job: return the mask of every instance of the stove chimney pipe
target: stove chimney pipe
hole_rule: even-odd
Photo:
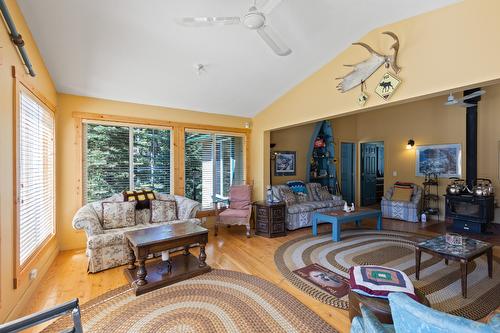
[[[481,96],[465,100],[466,103],[470,103],[475,105],[466,108],[466,179],[467,185],[471,190],[474,185],[474,183],[477,178],[477,138],[478,132],[477,130],[478,116],[477,112],[478,108],[478,103],[481,99]],[[481,90],[481,88],[477,88],[464,91],[463,95],[466,96],[474,92]]]

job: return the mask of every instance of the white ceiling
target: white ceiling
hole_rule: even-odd
[[[243,16],[251,3],[247,0],[53,0],[18,0],[47,66],[59,92],[116,100],[240,116],[253,116],[297,84],[327,63],[350,44],[374,28],[453,3],[458,0],[282,0],[266,18],[293,51],[288,57],[279,57],[268,48],[255,32],[240,26],[226,26],[197,28],[180,26],[175,20],[184,16]],[[199,76],[193,67],[200,62],[206,66],[206,72]],[[257,6],[263,7],[268,0],[257,0]]]

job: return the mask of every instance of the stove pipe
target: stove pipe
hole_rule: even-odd
[[[474,98],[468,99],[464,102],[469,103],[474,105],[466,108],[466,183],[471,190],[477,178],[477,130],[478,116],[477,112],[478,108],[478,103],[481,99],[481,96],[479,96]],[[465,96],[477,91],[481,90],[481,88],[477,88],[473,89],[464,91],[463,95]]]

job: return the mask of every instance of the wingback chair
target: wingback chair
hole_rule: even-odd
[[[390,293],[389,298],[390,306],[394,325],[381,324],[372,312],[363,306],[361,307],[362,317],[355,317],[352,322],[351,329],[351,333],[385,333],[389,332],[406,333],[446,333],[450,332],[471,333],[496,333],[500,332],[500,315],[496,315],[487,323],[481,323],[435,310],[419,303],[402,293]]]
[[[416,184],[412,184],[413,192],[410,202],[401,201],[397,201],[391,200],[394,192],[394,186],[390,187],[389,189],[385,194],[381,201],[381,206],[382,214],[384,218],[398,219],[410,222],[418,222],[422,206],[422,188]]]
[[[215,236],[217,236],[219,225],[242,225],[246,226],[246,236],[250,238],[250,221],[252,210],[252,203],[251,199],[252,195],[252,187],[249,185],[238,185],[236,186],[231,186],[229,192],[229,197],[225,200],[218,200],[215,204],[216,219],[215,226]],[[218,205],[225,201],[228,206],[227,208],[222,208]]]

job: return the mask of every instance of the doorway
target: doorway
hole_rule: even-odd
[[[343,199],[347,201],[349,205],[355,201],[355,171],[356,149],[356,143],[342,142],[341,145],[341,191]]]
[[[361,144],[360,166],[361,176],[361,206],[369,206],[379,204],[384,192],[384,142],[367,142]]]

